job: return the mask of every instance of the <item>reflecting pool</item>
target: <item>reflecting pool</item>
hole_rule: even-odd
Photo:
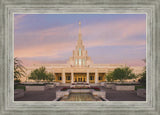
[[[94,96],[90,93],[71,93],[69,94],[71,95],[62,97],[59,101],[102,101],[102,99],[96,96]]]

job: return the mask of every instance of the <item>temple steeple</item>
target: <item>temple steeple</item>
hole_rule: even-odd
[[[79,28],[78,39],[77,44],[75,50],[73,50],[73,56],[71,57],[70,58],[69,62],[71,66],[80,67],[85,67],[90,65],[91,64],[92,64],[91,58],[88,56],[87,51],[86,51],[84,46],[82,42],[82,38],[81,27],[81,23],[79,20]]]
[[[79,20],[79,35],[81,35],[81,22]]]
[[[81,27],[81,22],[79,20],[79,29],[78,40],[78,44],[81,44],[82,46],[82,40]]]

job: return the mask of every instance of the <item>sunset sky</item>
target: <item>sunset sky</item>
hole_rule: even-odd
[[[78,38],[78,22],[81,21],[81,27],[83,43],[88,52],[88,54],[91,58],[95,64],[118,64],[123,63],[129,66],[143,66],[146,64],[141,60],[146,58],[146,14],[15,14],[14,19],[14,57],[17,57],[23,61],[25,65],[39,64],[43,64],[66,63],[75,48]]]

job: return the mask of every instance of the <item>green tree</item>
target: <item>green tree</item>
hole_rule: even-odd
[[[27,69],[23,66],[23,62],[19,59],[16,57],[14,59],[14,80],[17,81],[19,80],[19,82],[21,77],[25,77],[25,73],[26,75],[25,70]]]
[[[146,87],[146,67],[145,65],[144,70],[142,74],[140,74],[141,78],[138,80],[142,86]],[[146,59],[144,59],[143,60],[146,64]]]
[[[47,80],[49,81],[53,81],[54,80],[54,76],[53,73],[49,72],[47,75]]]
[[[146,87],[146,69],[141,75],[142,77],[138,80],[142,86]]]
[[[115,80],[119,80],[122,81],[126,79],[131,79],[136,78],[136,75],[131,71],[133,70],[128,67],[123,67],[125,68],[116,68],[113,72],[109,73],[106,77],[107,77],[107,80],[111,81]]]
[[[108,82],[112,82],[114,80],[113,77],[113,72],[108,72],[110,73],[106,74],[106,78]]]
[[[113,75],[114,80],[120,80],[121,81],[127,79],[132,79],[136,77],[136,76],[129,67],[126,67],[122,68],[118,68],[114,70]]]
[[[38,81],[43,80],[52,81],[54,79],[54,75],[50,72],[49,73],[47,72],[45,66],[44,68],[43,66],[39,68],[32,71],[30,75],[29,79],[37,80]]]

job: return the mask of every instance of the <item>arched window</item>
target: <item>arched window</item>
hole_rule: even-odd
[[[79,48],[79,56],[81,56],[81,48]]]

